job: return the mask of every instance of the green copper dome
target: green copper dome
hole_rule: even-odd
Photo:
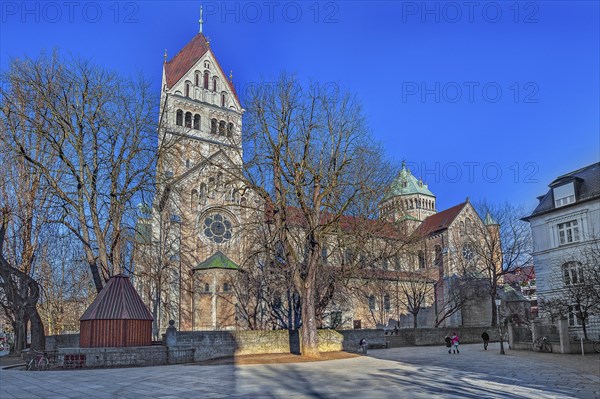
[[[417,194],[425,195],[435,197],[435,196],[428,188],[427,184],[424,183],[411,174],[410,170],[406,168],[405,162],[403,162],[401,171],[394,181],[392,183],[384,197],[385,200],[398,196]]]

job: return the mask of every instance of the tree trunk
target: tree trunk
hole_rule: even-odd
[[[413,328],[416,329],[417,329],[417,317],[418,313],[413,313]]]
[[[587,318],[585,319],[582,318],[581,320],[584,337],[584,341],[585,339],[587,342],[588,338],[586,324]]]
[[[27,315],[30,323],[31,333],[31,348],[38,350],[45,350],[45,335],[43,322],[35,305],[27,307]]]
[[[491,314],[492,314],[491,326],[493,327],[497,327],[497,321],[498,317],[497,312],[497,308],[495,302],[495,296],[493,295],[491,295],[491,300],[492,298],[491,304],[492,310]]]
[[[315,313],[315,301],[314,284],[310,284],[306,282],[305,289],[301,299],[302,303],[302,316],[301,314],[302,321],[301,336],[302,340],[301,351],[302,356],[313,357],[319,357],[317,327]]]

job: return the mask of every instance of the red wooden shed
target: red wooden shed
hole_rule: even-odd
[[[152,326],[153,318],[150,312],[135,289],[128,276],[120,274],[112,277],[80,318],[80,347],[120,347],[152,345]]]

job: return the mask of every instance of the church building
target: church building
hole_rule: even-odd
[[[171,60],[166,53],[163,66],[159,134],[158,139],[162,149],[157,166],[156,182],[158,190],[152,207],[138,223],[138,238],[136,248],[136,286],[155,317],[154,336],[166,329],[169,318],[175,320],[180,330],[212,330],[246,328],[239,315],[239,294],[235,288],[234,279],[243,269],[246,250],[251,243],[245,242],[242,227],[257,220],[257,215],[249,210],[261,208],[257,199],[241,182],[243,163],[242,122],[244,110],[236,93],[231,74],[226,75],[201,29]],[[482,220],[468,200],[441,212],[437,212],[436,197],[424,182],[412,175],[404,164],[402,170],[382,200],[380,207],[381,222],[404,225],[410,232],[421,235],[413,272],[426,274],[431,287],[426,304],[428,309],[418,314],[419,326],[426,327],[452,325],[489,325],[491,316],[486,310],[492,304],[478,303],[481,310],[459,311],[437,324],[436,318],[444,309],[437,309],[451,296],[449,278],[460,274],[461,264],[473,260],[473,250],[467,242],[482,229],[494,234],[498,226],[490,219]],[[358,294],[346,301],[333,303],[324,318],[323,327],[354,328],[380,327],[392,320],[400,324],[406,315],[392,299],[393,286],[398,287],[399,270],[386,262],[372,267],[377,273],[360,275],[360,279],[387,281],[389,293]]]

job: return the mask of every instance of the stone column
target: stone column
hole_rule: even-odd
[[[514,327],[512,323],[508,323],[508,341],[509,349],[513,349],[514,347]]]
[[[558,328],[560,339],[560,347],[561,353],[566,354],[571,353],[569,335],[569,328],[568,319],[564,318],[558,319]]]
[[[165,342],[167,347],[172,347],[177,345],[177,330],[174,326],[174,320],[170,320],[169,322],[169,326],[166,330],[165,338]]]
[[[539,320],[534,320],[531,325],[532,337],[532,342],[534,342],[540,337],[540,333],[541,321]]]

